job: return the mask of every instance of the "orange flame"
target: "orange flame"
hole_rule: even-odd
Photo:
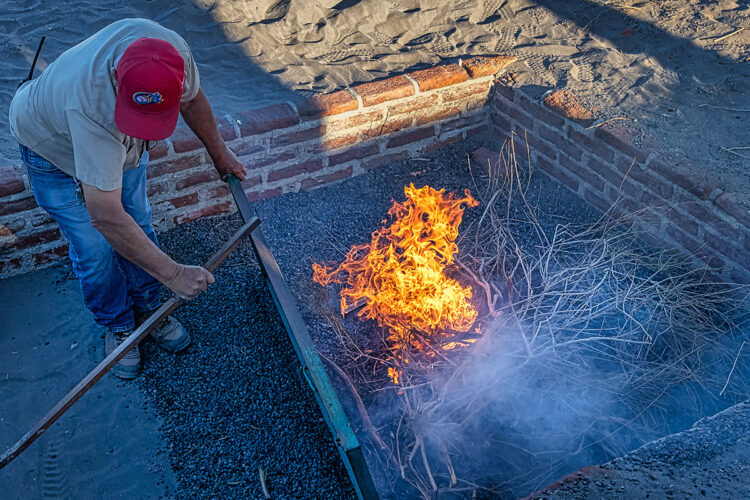
[[[395,202],[388,212],[392,222],[373,232],[371,243],[352,246],[341,265],[328,267],[313,263],[314,281],[323,286],[333,283],[346,283],[340,294],[342,315],[363,305],[357,314],[362,319],[372,319],[389,331],[388,339],[394,352],[408,342],[421,350],[422,345],[410,338],[410,332],[416,331],[431,336],[446,332],[468,332],[477,317],[477,311],[471,303],[472,290],[446,275],[446,271],[454,262],[454,256],[458,249],[455,244],[465,205],[472,207],[479,205],[466,189],[463,197],[427,186],[418,189],[412,184],[404,189],[407,200],[403,203]],[[394,383],[398,383],[399,371],[390,367],[387,372]]]

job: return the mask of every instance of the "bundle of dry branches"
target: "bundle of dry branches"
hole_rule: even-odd
[[[330,304],[336,300],[321,300],[321,312],[335,331],[348,360],[336,369],[356,396],[363,424],[384,463],[428,499],[440,493],[473,494],[488,492],[523,495],[554,479],[565,467],[569,457],[595,448],[600,455],[612,458],[625,452],[634,444],[667,430],[659,416],[670,405],[664,401],[672,387],[687,381],[682,397],[704,388],[721,388],[726,382],[725,366],[736,356],[720,341],[739,330],[738,309],[741,302],[737,287],[712,282],[705,272],[666,252],[648,250],[639,242],[635,222],[639,214],[616,218],[614,209],[587,226],[563,224],[545,228],[526,196],[532,169],[520,166],[511,140],[483,180],[475,179],[479,214],[462,229],[455,274],[462,282],[471,284],[480,316],[476,321],[482,333],[446,350],[439,335],[427,336],[414,332],[417,341],[402,344],[409,352],[394,358],[388,350],[385,330],[374,336],[355,334]],[[396,387],[384,375],[384,360],[390,363],[409,360],[396,366],[401,375]]]

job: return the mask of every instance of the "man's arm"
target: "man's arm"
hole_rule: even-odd
[[[86,205],[94,226],[120,255],[139,266],[156,279],[171,289],[174,293],[182,298],[192,298],[206,289],[208,285],[214,282],[214,277],[210,272],[199,266],[189,266],[178,264],[154,244],[130,215],[125,212],[121,202],[121,190],[103,191],[93,186],[82,184]]]
[[[190,101],[181,104],[180,111],[184,120],[203,143],[222,179],[228,174],[233,174],[241,180],[245,179],[246,172],[245,168],[232,151],[228,148],[218,132],[216,121],[209,102],[202,90],[199,90],[195,98]]]

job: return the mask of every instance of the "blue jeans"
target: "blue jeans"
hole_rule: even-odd
[[[27,168],[36,202],[56,221],[69,243],[69,253],[73,269],[79,280],[85,304],[93,314],[96,322],[116,333],[127,332],[135,327],[134,311],[143,312],[151,311],[160,305],[161,284],[138,266],[130,262],[114,251],[102,235],[93,226],[82,196],[80,183],[25,146],[20,145],[21,157]],[[122,188],[122,203],[125,210],[140,226],[150,239],[157,243],[156,235],[151,222],[151,210],[146,191],[146,170],[149,152],[144,152],[138,166],[123,173]]]

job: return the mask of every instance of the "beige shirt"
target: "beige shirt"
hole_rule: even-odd
[[[169,42],[184,59],[185,77],[181,102],[192,100],[200,89],[199,74],[188,45],[179,35],[150,20],[140,19],[124,19],[110,25],[62,54],[37,78],[19,90],[11,102],[9,115],[11,132],[15,139],[81,182],[108,191],[121,188],[123,171],[136,166],[146,146],[146,141],[127,136],[118,130],[115,124],[116,81],[115,72],[118,60],[129,44],[141,37],[157,38]]]

